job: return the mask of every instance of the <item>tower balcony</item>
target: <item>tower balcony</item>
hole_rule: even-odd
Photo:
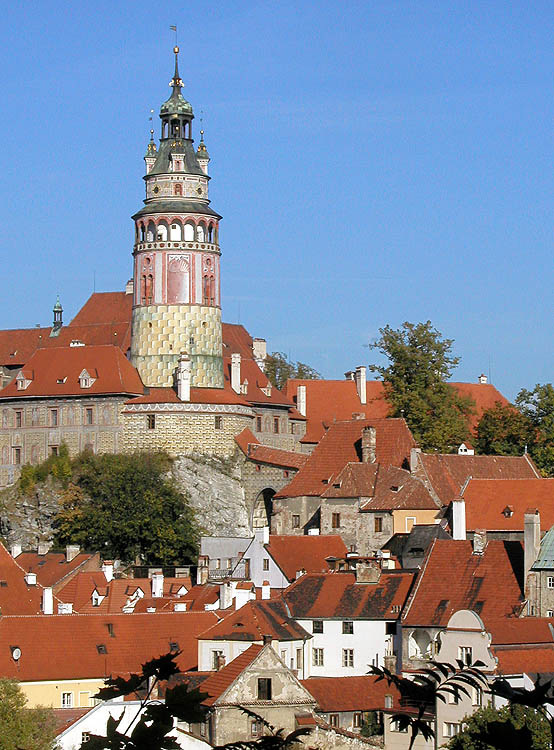
[[[147,251],[166,250],[173,250],[177,249],[184,250],[195,250],[220,254],[220,249],[218,245],[214,243],[201,242],[195,241],[182,241],[169,240],[165,241],[151,241],[153,242],[141,241],[134,244],[134,254]]]

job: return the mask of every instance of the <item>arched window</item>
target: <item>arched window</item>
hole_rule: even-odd
[[[146,275],[142,275],[141,278],[141,283],[140,294],[141,304],[146,304]]]
[[[173,120],[171,124],[171,130],[172,136],[176,137],[180,137],[180,124],[178,120]]]
[[[179,221],[173,221],[170,226],[170,240],[175,241],[181,241],[182,237],[182,227]]]
[[[185,241],[194,241],[195,237],[195,228],[193,224],[189,222],[185,224],[184,233],[184,237]]]
[[[206,232],[204,223],[200,223],[197,228],[197,241],[200,242],[205,242],[205,238]]]
[[[175,183],[174,186],[174,195],[177,196],[182,196],[182,187],[183,189],[182,183]]]
[[[153,277],[151,273],[146,276],[145,292],[146,300],[146,304],[152,304],[153,298]]]
[[[141,224],[140,227],[140,238],[143,243],[145,240],[145,228],[143,224]]]
[[[159,241],[167,241],[168,237],[168,225],[164,222],[160,222],[157,227],[156,239]]]
[[[210,224],[208,227],[208,234],[207,241],[210,243],[214,242],[213,241],[214,232],[214,228],[213,224]]]
[[[215,305],[215,298],[214,294],[215,290],[215,280],[213,275],[209,274],[204,274],[203,279],[203,304],[208,305]]]
[[[146,238],[148,242],[153,242],[155,238],[156,234],[156,228],[153,222],[151,220],[148,225],[147,234],[147,238]]]

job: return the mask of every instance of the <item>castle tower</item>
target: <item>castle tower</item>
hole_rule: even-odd
[[[185,353],[191,360],[191,385],[201,387],[224,387],[223,375],[220,288],[220,252],[218,240],[219,215],[209,206],[207,172],[209,156],[202,138],[198,151],[194,149],[192,135],[193,109],[181,94],[183,84],[178,71],[178,47],[174,47],[175,72],[170,84],[173,93],[161,107],[161,137],[158,149],[152,136],[145,155],[146,171],[146,196],[144,207],[132,217],[135,221],[134,268],[134,293],[132,326],[131,361],[136,367],[145,385],[155,387],[174,386],[179,357]]]

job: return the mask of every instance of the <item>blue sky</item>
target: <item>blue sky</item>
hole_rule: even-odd
[[[172,69],[173,23],[178,25],[184,95],[194,105],[196,138],[202,113],[210,156],[212,206],[224,216],[221,232],[224,321],[243,323],[253,335],[267,338],[269,347],[311,364],[328,377],[342,377],[345,370],[375,360],[367,345],[383,326],[428,320],[455,342],[453,351],[463,359],[454,379],[474,381],[482,371],[511,399],[522,388],[553,380],[553,128],[552,2],[424,1],[216,2],[200,4],[135,2],[62,3],[53,1],[7,5],[3,10],[4,43],[0,55],[4,79],[1,106],[4,291],[2,298],[2,328],[49,324],[55,296],[59,292],[68,322],[91,292],[122,289],[131,272],[133,228],[130,217],[142,204],[145,148],[153,109],[157,135],[159,105],[168,95]]]

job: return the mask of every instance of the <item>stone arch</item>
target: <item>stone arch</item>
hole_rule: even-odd
[[[158,222],[156,236],[157,241],[162,241],[167,242],[169,235],[169,228],[167,223],[164,219]]]
[[[427,631],[422,629],[423,630],[415,630],[410,633],[408,646],[410,658],[430,658],[433,654],[433,639]]]
[[[271,518],[273,511],[273,498],[276,492],[273,488],[267,487],[259,492],[254,502],[252,514],[252,528],[261,528],[271,525]]]
[[[172,219],[170,226],[170,240],[175,241],[181,241],[183,233],[181,221],[177,219]]]
[[[185,224],[184,229],[184,241],[195,241],[196,232],[195,229],[195,224],[189,219]]]

